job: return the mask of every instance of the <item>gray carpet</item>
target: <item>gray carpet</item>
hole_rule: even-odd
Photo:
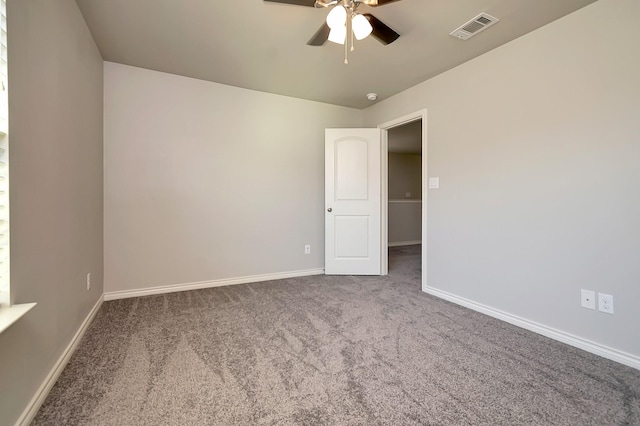
[[[445,425],[640,425],[640,372],[430,296],[420,292],[419,246],[391,250],[389,277],[307,277],[105,302],[35,419],[35,425],[319,425],[401,425],[422,424]]]

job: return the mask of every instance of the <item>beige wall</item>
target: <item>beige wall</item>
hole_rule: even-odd
[[[324,127],[360,127],[362,122],[362,111],[253,91],[106,62],[105,68],[105,291],[110,292],[249,276],[316,269],[324,267]],[[304,244],[312,245],[312,254],[304,255]]]
[[[421,242],[422,236],[422,226],[421,222],[422,214],[422,206],[421,202],[417,200],[404,201],[390,200],[388,207],[388,243],[390,246],[397,245],[405,245],[408,243],[417,244]]]
[[[640,357],[640,313],[635,302],[640,299],[640,168],[637,163],[640,156],[640,35],[636,25],[640,4],[637,0],[602,0],[365,110],[365,125],[377,125],[427,107],[428,111],[428,175],[440,177],[440,189],[428,192],[428,282],[429,286],[581,338]],[[614,295],[615,315],[609,315],[580,307],[580,288]]]
[[[389,152],[388,157],[388,192],[389,196],[388,217],[388,240],[389,244],[421,241],[421,203],[409,203],[396,201],[421,200],[422,166],[422,158],[421,154],[393,153]],[[407,193],[411,194],[408,198]]]
[[[34,309],[0,335],[0,424],[13,424],[26,407],[103,292],[102,211],[102,59],[73,0],[8,0],[8,35],[10,160],[11,224],[11,290],[14,303],[38,302]],[[92,272],[92,290],[86,291],[86,275]]]
[[[388,193],[389,199],[421,199],[421,189],[422,169],[421,162],[422,158],[420,154],[390,153],[388,155]],[[410,193],[410,197],[406,197],[406,193]]]

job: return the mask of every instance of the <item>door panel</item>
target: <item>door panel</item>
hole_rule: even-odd
[[[366,140],[350,139],[335,140],[335,152],[334,157],[336,174],[335,178],[336,188],[336,200],[366,200],[368,196],[368,145]]]
[[[377,129],[326,129],[325,144],[325,274],[364,275],[380,275],[381,269],[381,131]]]
[[[369,258],[369,252],[368,248],[369,216],[340,216],[336,215],[334,220],[335,226],[335,245],[336,251],[335,256],[337,259],[358,258]]]

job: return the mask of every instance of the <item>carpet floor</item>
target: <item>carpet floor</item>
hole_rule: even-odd
[[[640,425],[640,372],[420,292],[420,255],[418,246],[390,249],[390,273],[387,277],[317,276],[183,292],[105,302],[35,418],[34,425],[528,425]]]

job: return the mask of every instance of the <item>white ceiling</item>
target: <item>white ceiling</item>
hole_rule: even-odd
[[[368,92],[377,92],[381,100],[445,71],[595,1],[591,0],[404,0],[375,8],[363,6],[358,11],[373,14],[402,35],[397,41],[385,47],[372,37],[356,43],[356,51],[351,53],[349,66],[343,64],[344,47],[328,42],[322,47],[306,46],[307,42],[324,21],[328,10],[254,0],[76,0],[101,52],[104,60],[262,91],[363,109],[372,103],[365,98]],[[466,41],[455,39],[447,34],[482,11],[501,19],[499,23]]]

